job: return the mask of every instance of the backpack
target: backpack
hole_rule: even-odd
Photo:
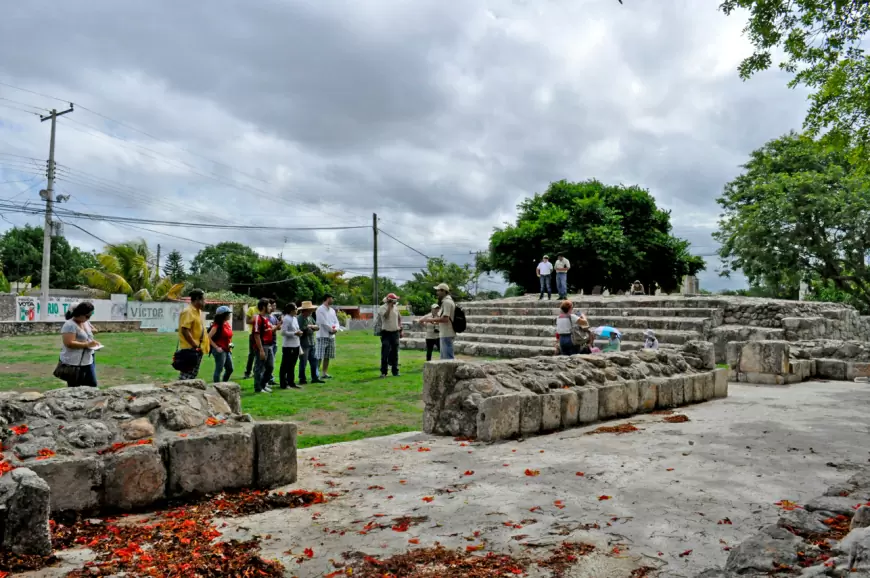
[[[457,305],[454,309],[454,316],[452,322],[454,332],[458,334],[462,333],[466,330],[467,326],[467,322],[465,314],[463,310]]]

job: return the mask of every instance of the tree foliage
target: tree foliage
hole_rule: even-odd
[[[861,45],[870,29],[870,4],[864,0],[725,0],[719,8],[728,15],[739,8],[749,10],[750,17],[744,32],[754,46],[754,53],[743,61],[738,70],[745,80],[760,71],[768,69],[774,62],[774,54],[784,54],[778,66],[793,75],[790,86],[804,86],[811,90],[810,106],[804,125],[811,136],[825,135],[825,140],[841,147],[851,143],[855,158],[866,160],[868,138],[870,133],[870,60]]]
[[[112,294],[125,294],[137,300],[146,301],[179,298],[184,287],[184,284],[173,284],[171,280],[165,277],[155,281],[150,270],[151,253],[144,239],[105,247],[104,251],[97,255],[98,266],[83,269],[81,273],[87,287],[104,296]]]
[[[188,277],[184,267],[183,255],[178,250],[172,250],[167,256],[166,262],[163,268],[164,275],[170,279],[174,283],[181,283]]]
[[[740,268],[753,285],[777,288],[796,288],[801,281],[809,281],[819,288],[839,291],[852,296],[863,311],[870,311],[870,274],[866,262],[870,244],[870,178],[862,171],[857,171],[848,159],[848,151],[829,147],[808,137],[793,133],[771,141],[752,153],[743,173],[726,185],[723,196],[718,201],[724,210],[715,238],[722,243],[719,253],[725,265],[724,274]]]
[[[15,227],[6,231],[0,238],[0,262],[2,262],[2,274],[11,282],[21,281],[29,277],[33,286],[42,284],[43,228],[27,225],[23,227]],[[70,246],[65,237],[53,237],[51,247],[50,284],[53,289],[73,289],[82,284],[84,280],[80,274],[80,270],[97,265],[93,254]]]
[[[551,184],[545,193],[536,195],[520,203],[517,222],[495,230],[491,237],[489,254],[480,260],[480,269],[485,272],[501,272],[507,281],[535,293],[539,287],[535,268],[545,253],[554,259],[561,252],[572,262],[572,272],[569,276],[569,289],[581,289],[588,294],[597,285],[613,291],[626,289],[633,280],[640,279],[648,289],[658,286],[666,293],[677,289],[685,275],[693,275],[705,268],[703,259],[690,255],[688,242],[671,235],[670,213],[658,208],[649,192],[636,186],[607,186],[596,180],[574,183],[562,180]]]
[[[422,315],[429,312],[432,304],[437,300],[434,287],[442,283],[447,283],[455,300],[466,300],[469,295],[469,287],[475,274],[470,265],[461,265],[447,261],[442,258],[430,258],[427,262],[427,267],[419,272],[413,274],[412,278],[401,287],[401,295],[403,299],[411,308],[415,315]]]

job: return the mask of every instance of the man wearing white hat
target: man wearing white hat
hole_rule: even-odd
[[[420,323],[427,324],[437,324],[439,331],[440,359],[444,360],[449,359],[454,359],[454,341],[456,334],[453,324],[456,308],[455,304],[450,294],[450,287],[445,283],[441,283],[435,287],[436,293],[440,306],[440,310],[429,319],[423,318]]]
[[[379,314],[381,321],[381,378],[387,377],[387,371],[389,366],[394,377],[399,375],[398,355],[400,340],[402,333],[402,319],[398,307],[398,296],[391,292],[385,297],[385,302],[379,309]]]

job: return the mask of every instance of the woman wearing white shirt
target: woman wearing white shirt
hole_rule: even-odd
[[[299,337],[304,334],[300,329],[296,315],[297,311],[297,307],[294,303],[290,303],[285,307],[281,331],[283,339],[282,350],[282,358],[279,373],[279,384],[281,389],[293,388],[294,389],[302,389],[295,381],[295,370],[297,362],[299,358],[301,342]]]

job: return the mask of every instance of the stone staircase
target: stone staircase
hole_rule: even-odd
[[[643,333],[646,329],[654,330],[662,348],[676,348],[692,340],[705,340],[714,342],[717,363],[724,363],[727,342],[778,339],[796,340],[827,333],[850,334],[845,339],[865,339],[870,332],[870,321],[859,317],[853,309],[837,304],[814,303],[721,297],[660,297],[578,296],[573,299],[575,308],[586,315],[592,327],[611,324],[623,333],[622,351],[642,349],[644,340]],[[535,298],[521,297],[517,298],[461,303],[468,325],[467,330],[458,336],[455,343],[455,353],[476,356],[513,358],[555,354],[555,320],[559,312],[558,301],[540,301]],[[425,337],[421,326],[415,323],[402,341],[402,347],[408,349],[425,349]],[[600,340],[595,343],[602,348],[607,340]]]

